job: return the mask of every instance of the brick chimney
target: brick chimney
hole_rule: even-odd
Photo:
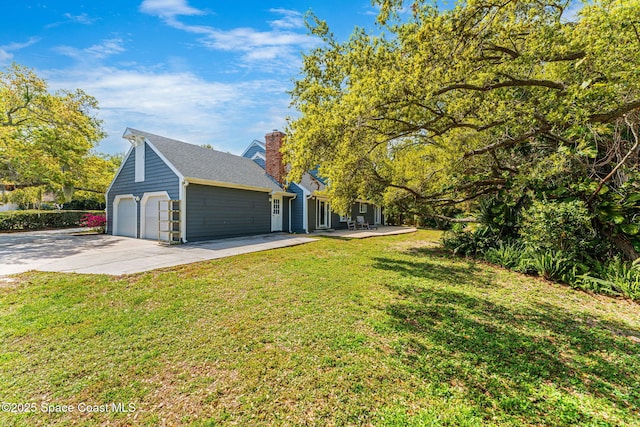
[[[283,185],[285,176],[285,166],[282,159],[282,154],[280,151],[285,134],[275,129],[274,131],[265,135],[266,149],[266,172],[279,183]]]

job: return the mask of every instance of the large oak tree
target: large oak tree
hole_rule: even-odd
[[[98,107],[97,101],[81,90],[50,92],[45,81],[29,69],[15,64],[0,72],[0,184],[9,184],[16,188],[39,187],[69,196],[76,189],[104,193],[113,173],[113,165],[109,160],[95,154],[92,150],[105,135],[95,114]]]
[[[632,259],[640,248],[638,221],[639,208],[638,133],[640,102],[640,3],[635,0],[596,0],[585,4],[577,16],[568,16],[569,0],[467,0],[450,10],[441,10],[421,0],[411,4],[409,16],[399,13],[404,5],[401,0],[379,0],[381,31],[376,36],[357,28],[347,42],[337,43],[324,22],[314,18],[309,28],[324,39],[324,45],[305,55],[302,73],[292,92],[293,103],[301,115],[289,123],[285,155],[292,166],[290,178],[297,179],[302,172],[320,164],[320,173],[330,181],[329,194],[336,210],[344,210],[355,197],[378,198],[437,217],[444,206],[472,207],[475,201],[496,194],[519,203],[544,198],[581,199],[588,205],[598,229]]]

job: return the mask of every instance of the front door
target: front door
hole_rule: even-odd
[[[317,209],[317,228],[321,229],[330,227],[330,207],[328,202],[324,200],[318,200]]]
[[[382,218],[381,211],[381,207],[376,205],[374,208],[374,224],[378,225],[381,224],[381,216]]]
[[[282,196],[272,196],[271,209],[271,231],[273,232],[278,231],[282,231]]]

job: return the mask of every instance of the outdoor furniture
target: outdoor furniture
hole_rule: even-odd
[[[357,230],[356,223],[356,222],[348,218],[347,223],[348,230]]]
[[[363,216],[357,216],[356,219],[357,225],[357,229],[370,229],[368,222],[366,222]]]

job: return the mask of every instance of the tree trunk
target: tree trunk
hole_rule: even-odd
[[[640,257],[640,253],[637,252],[634,247],[630,240],[623,234],[618,234],[614,235],[608,226],[601,224],[598,220],[597,225],[597,229],[604,235],[608,238],[610,242],[614,244],[616,248],[618,248],[624,256],[627,259],[632,261]]]

